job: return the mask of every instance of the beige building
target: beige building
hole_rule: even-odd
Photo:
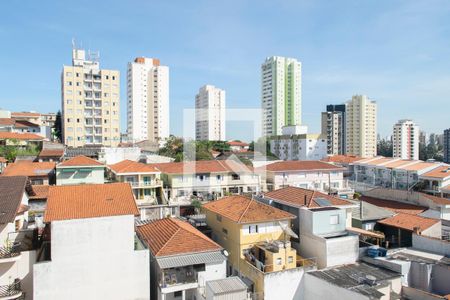
[[[119,119],[120,111],[120,73],[116,70],[111,70],[101,69],[96,55],[89,53],[89,58],[86,58],[85,50],[74,48],[72,54],[72,66],[64,66],[61,78],[62,97],[63,143],[70,147],[81,147],[87,145],[93,145],[116,146],[120,141]]]
[[[372,157],[376,156],[377,139],[376,141],[377,133],[377,106],[376,102],[371,100],[365,95],[354,95],[352,99],[346,102],[346,153],[349,155],[355,155],[363,157]]]
[[[393,133],[392,137],[393,143],[393,157],[398,158],[404,159],[419,160],[419,127],[411,120],[405,120],[399,120],[393,127]]]

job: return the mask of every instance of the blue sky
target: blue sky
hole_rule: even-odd
[[[320,131],[320,113],[327,104],[344,102],[354,94],[366,94],[378,103],[378,131],[383,136],[389,135],[393,124],[399,119],[412,118],[427,132],[441,132],[450,125],[450,1],[272,1],[231,1],[132,1],[56,1],[8,1],[2,4],[0,22],[0,107],[16,111],[28,110],[57,111],[60,107],[60,74],[63,64],[71,64],[71,41],[73,37],[86,48],[100,51],[102,67],[121,70],[121,100],[122,132],[126,121],[126,91],[125,78],[127,62],[138,56],[157,57],[170,69],[171,132],[179,136],[182,132],[182,109],[193,107],[195,94],[204,83],[212,84],[226,90],[228,108],[258,108],[260,104],[260,65],[267,56],[277,55],[295,57],[303,63],[303,121],[313,133]],[[250,139],[250,125],[246,123],[228,124],[227,138]]]

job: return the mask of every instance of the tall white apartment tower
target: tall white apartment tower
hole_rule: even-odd
[[[405,120],[399,120],[393,127],[393,133],[392,137],[393,143],[393,157],[404,159],[419,160],[419,126],[415,124],[412,120]]]
[[[282,126],[301,125],[301,102],[302,98],[301,89],[301,63],[293,58],[289,58],[274,56],[266,58],[261,67],[261,107],[263,110],[262,124],[263,134],[267,136],[282,135]]]
[[[206,85],[201,87],[196,97],[195,105],[196,111],[195,110],[196,122],[196,139],[200,140],[219,141],[217,140],[225,141],[225,91],[210,85]]]
[[[377,153],[377,106],[376,102],[371,100],[365,95],[354,95],[352,99],[346,102],[346,154],[364,157],[374,157]]]
[[[117,146],[120,141],[120,73],[116,70],[112,70],[100,69],[97,53],[88,53],[88,59],[84,50],[78,49],[74,47],[72,51],[72,66],[63,66],[61,78],[62,110],[62,140],[68,147],[81,147],[85,145],[100,145],[113,147]]]
[[[169,137],[169,128],[170,124],[169,115],[169,68],[166,66],[161,66],[159,59],[139,57],[132,62],[128,63],[127,76],[127,131],[128,137],[131,141],[136,142],[147,140],[153,142],[162,142]]]

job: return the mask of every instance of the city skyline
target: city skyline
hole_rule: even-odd
[[[4,91],[0,100],[0,107],[14,111],[33,110],[44,112],[60,110],[60,71],[63,64],[70,65],[71,41],[74,36],[85,49],[100,50],[102,66],[108,69],[118,69],[121,73],[121,133],[126,131],[126,63],[139,56],[158,57],[171,69],[170,92],[171,134],[182,135],[182,109],[195,107],[194,98],[199,86],[212,82],[227,91],[227,108],[258,108],[260,104],[260,65],[265,57],[276,55],[297,58],[303,65],[303,79],[302,123],[310,128],[310,132],[320,132],[320,114],[328,104],[341,104],[355,94],[364,94],[377,101],[379,118],[378,131],[382,137],[390,135],[392,126],[398,119],[411,118],[427,133],[442,133],[446,125],[434,120],[445,120],[450,83],[448,55],[450,47],[444,33],[450,27],[445,17],[450,10],[449,3],[437,1],[435,5],[402,2],[395,8],[375,4],[362,6],[349,2],[333,4],[303,2],[299,3],[290,2],[277,5],[265,2],[256,7],[250,3],[220,4],[211,5],[203,2],[187,6],[181,2],[144,4],[139,11],[128,9],[126,4],[113,3],[107,7],[97,3],[89,4],[92,11],[101,10],[105,13],[94,19],[91,26],[80,26],[76,17],[92,13],[84,10],[48,2],[27,5],[25,10],[19,2],[5,6],[5,17],[0,22],[0,36],[6,45],[15,45],[13,51],[7,47],[1,49],[0,66],[10,71],[0,74],[0,87]],[[250,140],[240,124],[227,124],[227,138]],[[143,12],[148,9],[161,11],[151,18]],[[121,16],[118,22],[106,22],[108,15]],[[273,20],[260,20],[259,16],[273,13]],[[338,7],[344,12],[339,15],[333,14]],[[160,26],[166,20],[174,21],[164,27]],[[57,15],[49,14],[57,8],[61,13]],[[208,48],[202,45],[201,40],[207,41]],[[207,13],[207,18],[197,18]],[[71,14],[74,18],[62,18]],[[15,11],[24,11],[19,16]],[[19,88],[24,84],[28,89]]]

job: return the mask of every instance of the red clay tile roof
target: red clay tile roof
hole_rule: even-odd
[[[146,224],[137,227],[137,232],[141,239],[143,239],[148,246],[154,256],[160,257],[174,255],[194,253],[214,251],[222,250],[221,246],[217,244],[187,222],[174,218],[166,218],[164,219],[156,220]]]
[[[40,113],[32,112],[12,112],[11,115],[12,117],[29,116],[38,117],[42,115]]]
[[[434,169],[421,175],[421,176],[439,178],[445,178],[450,177],[450,165],[443,165],[445,166],[441,166]]]
[[[387,200],[376,198],[364,196],[361,196],[360,199],[361,201],[365,201],[377,206],[393,211],[399,213],[404,213],[412,215],[417,215],[427,210],[427,208],[425,207],[415,205],[411,204],[403,203],[392,200]]]
[[[28,198],[31,200],[46,200],[48,196],[49,189],[49,185],[31,185],[31,188],[28,193]]]
[[[15,119],[11,118],[0,118],[0,125],[7,126],[13,126],[15,123]]]
[[[250,145],[244,142],[234,141],[228,141],[230,142],[226,142],[231,146],[237,146],[246,147]]]
[[[19,128],[37,127],[39,127],[40,126],[36,124],[28,121],[26,120],[16,120],[15,123],[14,127]]]
[[[60,220],[81,219],[125,215],[140,215],[129,183],[112,183],[110,184],[69,185],[65,186],[50,186],[49,189],[46,208],[44,218],[44,222],[50,222]]]
[[[188,174],[211,173],[235,172],[237,173],[248,173],[252,172],[252,168],[247,166],[242,163],[237,162],[233,160],[212,160],[208,161],[177,162],[165,163],[150,164],[160,170],[162,173],[171,174]]]
[[[8,139],[27,140],[42,140],[45,139],[41,136],[31,133],[25,133],[5,132],[0,132],[0,139]]]
[[[435,163],[421,162],[418,162],[418,163],[402,167],[402,166],[395,168],[398,169],[410,171],[417,171],[428,168],[434,166],[439,166]]]
[[[27,178],[23,176],[8,177],[0,176],[0,224],[4,224],[14,222],[16,215],[19,211],[26,185]]]
[[[101,166],[105,165],[103,164],[98,161],[88,157],[81,155],[80,155],[65,161],[58,164],[58,167],[65,167],[84,166]]]
[[[218,200],[209,202],[203,205],[203,208],[227,218],[238,223],[246,223],[261,222],[281,220],[292,219],[296,217],[289,213],[247,197],[241,196],[230,196]]]
[[[264,197],[270,198],[274,200],[279,200],[283,202],[297,206],[305,206],[311,208],[324,207],[324,202],[322,205],[316,200],[320,199],[325,199],[330,204],[325,206],[336,206],[353,205],[353,203],[347,201],[339,198],[331,196],[327,194],[312,190],[296,187],[289,186],[282,188],[270,192],[264,193]]]
[[[265,168],[268,171],[276,172],[293,171],[307,171],[324,170],[328,171],[335,170],[344,170],[343,168],[335,166],[333,164],[320,161],[281,161],[270,164],[266,165]],[[261,166],[260,170],[264,170],[264,167]]]
[[[322,159],[321,161],[335,163],[343,163],[347,164],[355,162],[363,159],[362,157],[350,155],[333,155]]]
[[[55,168],[56,162],[41,162],[21,161],[23,162],[9,163],[1,175],[5,176],[20,176],[37,177],[48,176]]]
[[[42,150],[39,155],[39,157],[62,157],[64,154],[64,149],[42,149]]]
[[[0,156],[0,163],[7,163],[7,162],[6,158]]]
[[[422,217],[420,216],[402,213],[398,213],[398,214],[392,217],[378,221],[379,224],[381,224],[406,230],[413,231],[415,227],[419,227],[419,231],[423,231],[436,224],[440,222],[440,220]]]
[[[437,204],[448,205],[450,205],[450,199],[440,197],[427,194],[423,193],[421,193],[423,196],[427,198],[433,202]]]
[[[116,173],[156,173],[154,172],[160,173],[160,172],[157,168],[152,165],[150,165],[130,160],[124,160],[113,165],[109,165],[109,168]]]

